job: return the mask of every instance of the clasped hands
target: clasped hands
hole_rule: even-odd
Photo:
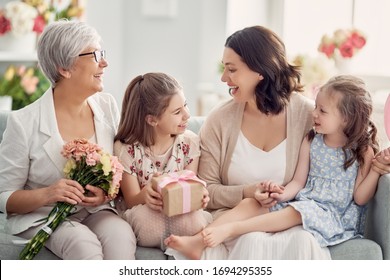
[[[277,184],[271,181],[264,181],[264,182],[257,183],[255,187],[254,198],[258,201],[261,206],[265,208],[269,208],[273,206],[282,200],[282,196],[284,192],[285,188],[285,187]]]

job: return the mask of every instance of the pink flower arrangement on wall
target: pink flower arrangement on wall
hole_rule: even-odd
[[[68,0],[64,2],[61,0],[21,0],[19,1],[13,1],[7,2],[5,6],[0,8],[0,36],[10,33],[16,36],[20,36],[32,32],[41,33],[46,25],[49,22],[64,18],[71,20],[82,18],[85,9],[80,5],[78,0]]]
[[[318,47],[318,51],[325,54],[329,58],[334,58],[336,52],[338,51],[342,58],[351,58],[361,49],[366,45],[366,37],[360,30],[356,29],[337,29],[333,34],[333,36],[323,35],[320,43]]]

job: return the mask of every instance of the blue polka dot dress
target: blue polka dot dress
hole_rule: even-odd
[[[283,208],[289,205],[295,208],[302,215],[303,228],[313,234],[322,247],[338,244],[349,239],[362,236],[364,225],[364,207],[358,206],[353,200],[353,192],[358,170],[358,164],[356,161],[345,171],[343,167],[344,159],[344,154],[341,148],[333,148],[329,147],[324,143],[322,134],[317,134],[312,141],[310,151],[310,169],[308,178],[305,187],[297,195],[295,200],[278,204],[270,210],[273,211]]]

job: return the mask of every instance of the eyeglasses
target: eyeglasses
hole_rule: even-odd
[[[93,54],[96,62],[99,63],[101,60],[106,58],[106,51],[104,50],[97,50],[93,52],[84,53],[77,55],[80,56],[84,56]]]

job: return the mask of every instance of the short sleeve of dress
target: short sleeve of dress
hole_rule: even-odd
[[[129,145],[130,144],[124,144],[118,141],[114,145],[114,152],[118,159],[122,164],[124,168],[124,171],[133,176],[136,176],[142,189],[150,180],[152,175],[155,171],[154,167],[150,158],[145,152],[144,148],[141,144],[137,143]]]
[[[121,143],[120,141],[116,141],[114,144],[114,155],[118,157],[118,159],[123,166],[124,167],[124,171],[132,175],[136,175],[134,171],[133,164],[135,158],[135,154],[131,152],[132,148],[131,150],[132,145],[129,145]]]
[[[184,163],[184,168],[192,162],[194,158],[196,158],[200,156],[200,143],[199,136],[193,132],[189,130],[187,130],[183,133],[182,137],[179,137],[180,141],[180,146],[183,153]]]
[[[126,148],[124,147],[128,146],[124,144],[119,141],[116,141],[114,144],[114,155],[118,157],[119,162],[123,165],[123,170],[128,173],[131,173],[130,168],[131,159],[126,152],[124,152]]]

